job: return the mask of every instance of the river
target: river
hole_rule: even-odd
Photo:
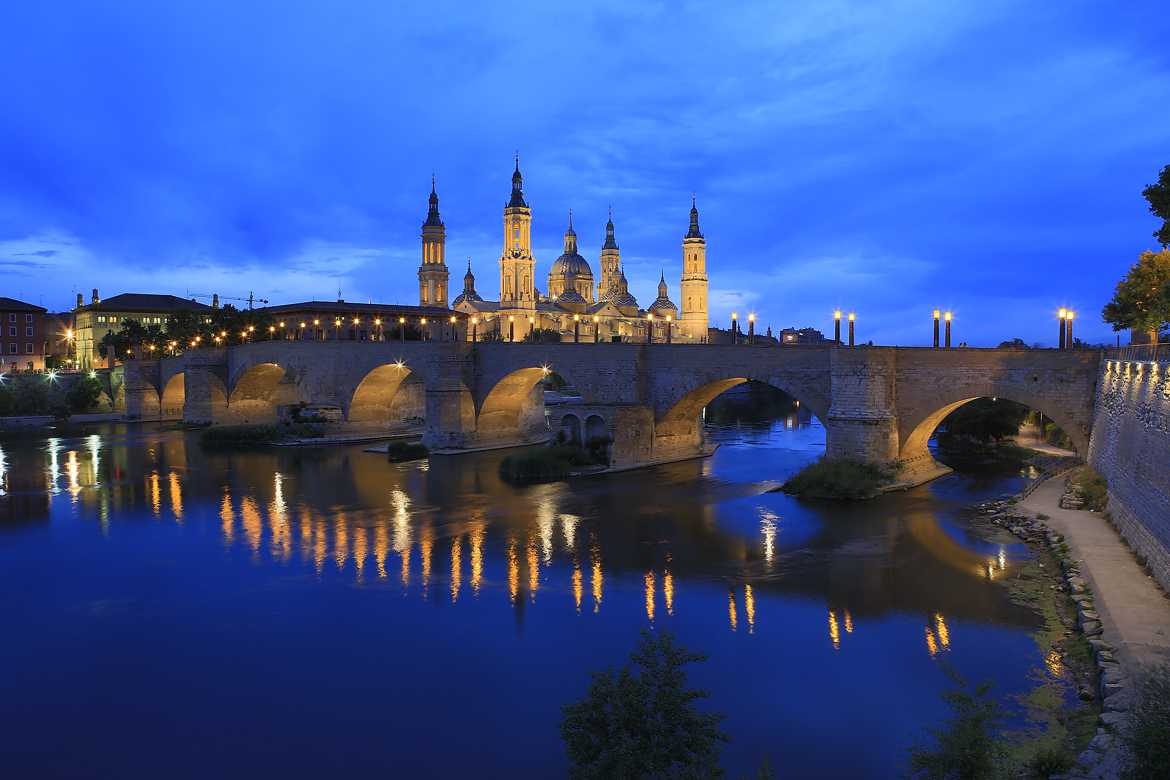
[[[0,663],[0,727],[7,776],[132,777],[317,776],[370,772],[395,777],[546,777],[563,775],[567,766],[558,730],[561,706],[584,695],[591,672],[624,662],[643,629],[674,631],[683,645],[709,657],[690,669],[690,682],[712,694],[703,706],[725,713],[723,763],[732,777],[752,775],[765,757],[780,777],[890,777],[904,770],[908,747],[947,712],[941,698],[951,668],[970,680],[992,679],[1000,699],[1026,691],[1045,662],[1031,636],[1038,616],[1010,602],[1000,580],[1029,552],[1022,545],[988,543],[964,522],[963,505],[1020,489],[1025,476],[953,474],[926,486],[854,505],[810,504],[770,490],[824,451],[824,429],[797,409],[766,420],[720,416],[707,432],[721,446],[712,458],[555,484],[513,488],[498,479],[499,451],[394,465],[360,447],[278,448],[227,454],[202,451],[195,433],[121,423],[0,440]]]

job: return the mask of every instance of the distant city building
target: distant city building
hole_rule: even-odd
[[[779,341],[783,344],[801,344],[822,343],[826,340],[822,332],[814,328],[808,327],[798,329],[792,328],[786,328],[780,331]]]
[[[532,213],[523,193],[523,179],[517,162],[512,177],[511,195],[503,211],[504,239],[499,264],[499,301],[486,300],[478,293],[469,260],[463,290],[452,303],[452,308],[477,321],[474,331],[482,338],[523,339],[532,329],[557,331],[563,341],[641,341],[705,342],[707,337],[707,308],[706,241],[699,229],[697,208],[692,200],[689,229],[683,240],[682,307],[670,301],[664,275],[660,275],[657,299],[647,308],[641,308],[629,289],[622,265],[611,213],[599,259],[600,278],[595,280],[590,263],[580,254],[571,211],[564,236],[563,253],[553,263],[548,273],[546,294],[536,288],[536,264],[531,241]],[[438,212],[438,199],[433,189],[427,219],[423,226],[423,262],[419,269],[420,305],[446,298],[445,288],[434,294],[435,285],[447,283],[446,265],[440,268],[445,234]]]
[[[392,340],[399,338],[405,332],[399,329],[404,318],[412,332],[423,331],[429,338],[450,339],[449,332],[441,329],[451,327],[450,318],[455,315],[461,338],[464,318],[444,307],[369,303],[355,303],[339,300],[335,302],[327,301],[311,301],[270,306],[255,310],[260,314],[267,315],[277,329],[278,337],[291,340],[348,340],[369,341]]]
[[[45,329],[45,353],[46,367],[72,368],[75,364],[74,345],[74,312],[66,312],[46,313],[44,317]]]
[[[7,297],[0,297],[0,371],[6,372],[44,370],[45,342],[45,308]]]
[[[100,298],[97,288],[93,288],[90,304],[84,304],[82,295],[78,293],[73,326],[77,364],[82,371],[106,365],[101,353],[101,342],[105,335],[121,330],[122,324],[127,319],[138,321],[143,325],[164,328],[168,317],[181,311],[189,311],[206,314],[210,319],[211,307],[193,300],[162,294],[123,293],[104,300]]]

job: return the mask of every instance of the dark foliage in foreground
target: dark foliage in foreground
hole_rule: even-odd
[[[604,453],[571,445],[557,444],[549,447],[542,447],[511,454],[504,458],[500,465],[500,477],[506,481],[514,483],[530,483],[554,481],[567,478],[575,467],[605,465]]]
[[[826,457],[806,467],[782,485],[783,492],[810,498],[846,500],[857,500],[871,498],[878,494],[881,488],[892,480],[890,472],[876,465],[846,458],[830,458]]]
[[[1131,757],[1125,776],[1133,780],[1151,780],[1170,777],[1170,666],[1163,666],[1147,671],[1141,682],[1137,704],[1131,711],[1129,725],[1123,736]]]
[[[957,687],[944,693],[943,698],[952,710],[942,728],[931,731],[934,744],[929,747],[917,746],[911,750],[910,764],[911,776],[921,780],[981,780],[994,777],[1001,752],[998,743],[998,730],[1004,718],[1000,705],[989,695],[991,683],[983,683],[970,690],[965,682],[956,678]]]
[[[418,442],[408,442],[407,441],[392,441],[387,445],[388,459],[392,462],[402,462],[420,459],[428,456],[429,452],[427,447]]]
[[[571,778],[709,778],[723,775],[718,764],[720,743],[728,738],[718,727],[723,715],[700,712],[694,704],[708,693],[687,688],[684,665],[705,660],[705,656],[689,652],[677,644],[671,634],[643,632],[638,648],[620,671],[610,669],[594,675],[587,695],[582,701],[565,706],[561,730],[571,764]]]

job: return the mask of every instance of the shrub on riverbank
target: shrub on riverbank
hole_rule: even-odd
[[[543,447],[511,454],[504,458],[500,465],[500,477],[506,481],[514,483],[529,483],[554,481],[569,477],[574,467],[604,465],[595,454],[581,447],[559,444],[548,447]]]
[[[1108,499],[1108,487],[1105,479],[1090,467],[1085,466],[1072,476],[1071,481],[1073,487],[1084,502],[1082,507],[1090,511],[1105,511]]]
[[[892,480],[893,476],[888,470],[879,466],[847,458],[825,458],[811,464],[784,483],[781,489],[787,493],[812,498],[843,500],[857,500],[871,498],[877,495],[882,487]]]
[[[1149,780],[1170,777],[1170,666],[1161,666],[1147,671],[1140,684],[1138,699],[1136,705],[1131,711],[1129,725],[1123,735],[1123,739],[1130,752],[1130,764],[1125,776],[1134,780]]]
[[[997,766],[1002,759],[1002,747],[998,742],[998,729],[1004,719],[1004,713],[998,702],[990,696],[990,683],[983,683],[969,691],[966,682],[956,677],[957,688],[943,693],[943,697],[952,712],[940,729],[932,729],[933,745],[929,747],[915,746],[911,751],[910,767],[911,777],[932,780],[947,778],[959,778],[963,780],[981,780],[995,777]]]
[[[429,452],[427,447],[418,442],[392,441],[387,446],[388,458],[390,462],[403,462],[415,460],[427,457]]]

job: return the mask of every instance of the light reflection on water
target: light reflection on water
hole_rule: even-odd
[[[282,704],[292,695],[364,711],[362,703],[324,691],[361,686],[466,726],[443,751],[398,710],[370,709],[366,716],[379,733],[411,732],[392,747],[407,774],[534,774],[531,763],[477,748],[517,739],[512,723],[532,732],[524,747],[542,767],[564,768],[556,725],[560,705],[581,695],[590,672],[623,661],[642,627],[668,628],[711,659],[693,671],[735,738],[724,754],[731,774],[751,772],[765,751],[778,750],[771,762],[797,776],[811,770],[886,777],[900,768],[907,743],[939,708],[943,658],[973,678],[996,677],[1005,691],[1022,689],[1030,667],[1044,663],[1027,637],[1036,616],[1011,604],[991,578],[1010,571],[1022,548],[985,542],[972,534],[957,512],[962,504],[1011,489],[1012,480],[971,481],[959,476],[862,506],[809,505],[768,490],[823,451],[823,429],[804,412],[787,414],[766,425],[711,420],[711,436],[724,444],[712,459],[569,483],[511,488],[495,476],[500,455],[490,453],[396,465],[356,448],[208,454],[188,434],[119,427],[94,435],[5,443],[0,453],[1,586],[18,577],[31,602],[5,601],[16,629],[38,623],[33,611],[54,616],[55,629],[8,645],[0,658],[23,666],[68,669],[73,647],[134,657],[141,616],[123,627],[79,618],[72,604],[124,599],[137,616],[150,604],[151,640],[192,649],[230,625],[238,673],[201,654],[187,659],[191,687],[213,675],[251,702],[238,711],[200,708],[200,692],[179,684],[193,717],[214,715],[222,722],[296,745],[311,730],[326,745],[351,744],[352,731],[291,721]],[[60,689],[17,688],[12,694],[49,708],[79,690],[81,715],[94,715],[108,684],[130,701],[152,695],[147,679],[120,665],[98,663],[99,675],[60,674]],[[826,727],[873,699],[903,701],[906,713],[863,732]],[[89,565],[60,573],[50,588],[30,563],[61,555],[85,558]],[[331,670],[331,683],[294,693],[267,680],[288,679],[318,665]],[[144,728],[136,706],[101,710],[110,728]],[[381,767],[386,743],[374,741],[354,759],[360,767]],[[410,671],[410,682],[367,666],[375,658]],[[96,766],[117,768],[118,754],[93,743]],[[501,702],[495,679],[530,693]],[[458,679],[460,705],[432,694]],[[248,747],[237,745],[227,759],[248,765]],[[243,669],[263,663],[271,676],[245,675]],[[183,751],[163,734],[158,750]],[[483,718],[490,701],[507,717]],[[56,723],[67,733],[83,730],[78,722]],[[286,637],[278,653],[268,643],[278,634]],[[349,653],[356,625],[365,637]]]

